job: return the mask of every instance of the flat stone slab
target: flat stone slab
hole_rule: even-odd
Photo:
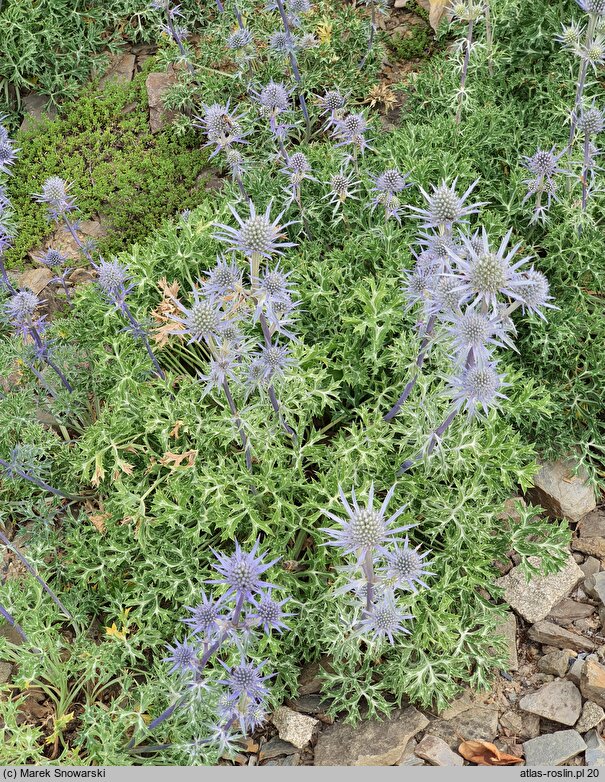
[[[536,623],[529,629],[528,634],[531,639],[539,643],[556,647],[562,649],[571,649],[578,652],[583,651],[591,652],[596,650],[597,646],[594,642],[579,633],[574,632],[561,627],[553,623],[545,621],[541,621]]]
[[[582,734],[596,727],[605,717],[605,710],[597,704],[591,701],[585,701],[580,718],[574,727],[578,732]]]
[[[537,691],[522,698],[519,703],[521,709],[559,723],[570,726],[575,725],[579,718],[582,710],[582,697],[578,689],[573,682],[566,680],[558,680],[546,684]]]
[[[529,622],[534,623],[544,619],[557,604],[571,592],[580,581],[584,578],[584,574],[570,554],[564,567],[560,572],[544,576],[534,576],[528,581],[526,576],[520,567],[516,567],[504,577],[497,579],[496,584],[504,589],[504,599],[514,610]],[[540,558],[530,557],[529,560],[533,565],[540,566]]]
[[[426,760],[433,766],[463,766],[464,762],[461,756],[453,752],[447,744],[441,738],[427,733],[416,748],[415,753],[417,756]]]
[[[526,766],[555,766],[560,765],[586,750],[587,746],[579,733],[575,730],[564,730],[531,739],[523,743]]]
[[[452,749],[456,749],[463,740],[480,740],[493,741],[498,732],[498,710],[477,706],[475,706],[449,719],[440,718],[432,722],[430,726],[431,734],[444,740]]]
[[[578,531],[581,538],[605,538],[605,511],[598,509],[584,516],[578,526]]]
[[[547,619],[564,624],[568,624],[579,619],[585,619],[592,615],[596,610],[594,606],[585,603],[581,603],[568,598],[564,598],[549,613]]]
[[[315,747],[314,766],[385,766],[397,764],[406,750],[407,743],[418,733],[426,728],[429,723],[427,717],[411,706],[407,708],[395,710],[388,719],[381,721],[365,721],[356,726],[340,723],[326,727],[320,734]]]
[[[565,460],[543,463],[541,469],[534,479],[534,488],[529,491],[530,496],[547,510],[551,516],[558,518],[566,518],[571,521],[576,522],[596,508],[595,492],[588,482],[588,473],[582,468],[576,471],[577,462],[571,457]]]
[[[573,658],[573,654],[568,650],[558,650],[553,652],[548,653],[538,660],[538,668],[542,673],[551,674],[560,677],[564,677],[569,669],[570,660]]]
[[[506,639],[508,647],[508,660],[506,668],[509,672],[518,670],[517,637],[517,621],[515,616],[512,612],[508,612],[505,619],[496,627],[495,631],[498,635],[502,635]]]
[[[597,600],[603,605],[605,605],[605,572],[600,572],[593,574],[586,577],[584,583],[584,589],[587,594]]]

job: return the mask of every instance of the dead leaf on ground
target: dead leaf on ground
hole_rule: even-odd
[[[469,740],[461,743],[458,749],[459,754],[463,756],[467,761],[483,766],[505,766],[518,764],[523,762],[523,759],[500,751],[493,743],[481,740]]]

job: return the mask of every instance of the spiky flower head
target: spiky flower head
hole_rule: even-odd
[[[239,28],[231,34],[230,34],[227,40],[227,45],[229,49],[237,51],[245,48],[249,46],[253,43],[253,37],[250,31],[246,28]]]
[[[198,288],[194,288],[192,293],[194,301],[190,308],[186,308],[177,299],[172,300],[184,316],[183,318],[172,315],[168,316],[181,326],[172,333],[190,337],[188,344],[201,341],[209,342],[219,338],[224,326],[223,313],[217,297],[213,294],[202,295]]]
[[[472,299],[474,303],[484,303],[496,310],[499,294],[514,299],[520,298],[517,284],[520,279],[519,269],[530,260],[531,256],[526,256],[513,263],[521,244],[520,242],[512,247],[508,247],[512,229],[507,232],[496,252],[491,247],[487,233],[484,228],[481,235],[481,245],[478,250],[467,237],[462,237],[466,252],[464,256],[452,254],[460,280],[460,292]]]
[[[243,144],[246,133],[242,131],[241,121],[243,116],[230,111],[229,102],[223,105],[217,103],[203,106],[203,113],[201,117],[196,117],[193,124],[204,131],[208,139],[207,145],[217,145],[212,157],[223,149],[228,150],[235,144]]]
[[[279,30],[272,33],[269,40],[269,48],[274,54],[281,55],[286,55],[295,49],[294,40],[291,35],[282,30]]]
[[[585,61],[595,69],[604,63],[605,63],[605,37],[601,36],[595,36],[595,37],[587,48],[583,50],[583,54]]]
[[[427,296],[429,300],[429,310],[431,314],[442,316],[452,315],[459,312],[460,307],[463,302],[468,299],[468,295],[461,291],[460,286],[460,280],[456,275],[445,274],[437,279],[436,284],[432,285],[428,291]]]
[[[521,279],[517,286],[518,292],[518,299],[521,303],[522,310],[532,312],[545,320],[545,314],[541,311],[545,308],[555,308],[551,303],[552,299],[550,295],[549,282],[545,275],[532,267],[521,275]]]
[[[314,179],[310,174],[311,170],[311,166],[305,154],[301,152],[296,152],[290,156],[287,163],[281,172],[289,176],[291,185],[298,186],[304,179]]]
[[[530,172],[539,177],[543,177],[549,179],[560,172],[559,163],[562,154],[556,155],[554,146],[551,150],[546,150],[538,149],[533,156],[524,158],[526,167]]]
[[[219,683],[226,685],[230,691],[230,697],[234,701],[244,698],[251,701],[260,702],[267,696],[268,692],[265,681],[272,676],[262,676],[261,671],[266,663],[264,662],[257,666],[253,663],[247,660],[242,656],[239,664],[230,668],[223,663],[228,673],[227,678]]]
[[[221,601],[215,601],[210,598],[202,591],[201,596],[201,602],[193,607],[185,607],[193,615],[182,621],[189,626],[194,634],[209,638],[215,635],[219,627],[218,621],[220,617],[222,608]]]
[[[49,248],[41,255],[36,259],[50,268],[57,268],[67,262],[68,258],[58,250],[53,248]]]
[[[319,45],[319,41],[313,33],[305,33],[296,39],[296,45],[302,52],[317,48]]]
[[[260,92],[256,94],[262,109],[266,111],[270,116],[275,116],[287,110],[290,104],[289,96],[289,92],[283,84],[271,80]]]
[[[579,131],[589,136],[593,136],[602,132],[605,127],[605,112],[598,109],[594,103],[591,107],[582,111],[577,121],[577,126]]]
[[[335,214],[348,198],[357,199],[356,193],[359,192],[359,181],[355,180],[353,172],[348,172],[343,169],[338,173],[333,175],[330,179],[329,186],[330,190],[325,197],[330,199],[330,203],[334,206],[333,214]]]
[[[463,313],[449,313],[447,331],[452,340],[455,351],[462,363],[466,363],[471,357],[473,361],[490,359],[490,346],[501,346],[506,337],[500,326],[499,319],[492,314],[485,314],[470,307]]]
[[[368,127],[367,121],[363,114],[359,113],[350,113],[341,119],[337,120],[334,135],[338,138],[348,141],[352,141],[356,137],[363,135],[366,131]]]
[[[296,15],[308,13],[311,9],[311,5],[310,0],[286,0],[286,7],[289,13]]]
[[[279,557],[267,563],[264,559],[264,555],[256,556],[261,541],[257,539],[251,551],[247,552],[243,551],[238,542],[235,540],[235,552],[230,556],[212,550],[218,562],[213,566],[222,578],[209,581],[209,583],[223,584],[228,587],[225,598],[233,595],[242,600],[250,600],[252,596],[259,593],[263,588],[275,588],[274,585],[261,579],[262,574],[277,562]]]
[[[18,150],[15,147],[13,142],[10,138],[8,132],[4,126],[0,124],[0,172],[6,173],[10,173],[10,168],[13,164],[16,158]],[[0,123],[4,119],[1,115],[0,117]]]
[[[389,490],[381,506],[378,510],[373,507],[374,499],[374,484],[372,484],[369,492],[367,506],[361,507],[358,503],[354,489],[352,489],[352,506],[348,501],[339,485],[339,493],[340,499],[347,514],[347,518],[343,519],[326,510],[321,510],[326,516],[341,525],[342,529],[333,529],[325,528],[321,530],[331,538],[326,545],[332,545],[342,548],[344,554],[357,553],[360,560],[368,553],[376,549],[382,549],[386,543],[394,541],[398,534],[410,528],[411,525],[399,527],[392,529],[391,524],[404,513],[406,506],[401,507],[387,519],[385,516],[387,507],[395,491],[395,485]]]
[[[578,51],[583,38],[584,30],[578,23],[573,22],[568,25],[563,24],[562,27],[561,33],[556,36],[556,40],[562,44],[565,49],[574,51]]]
[[[289,629],[282,619],[292,615],[284,613],[283,607],[288,601],[287,597],[284,601],[277,601],[273,599],[271,590],[260,594],[259,598],[252,598],[252,603],[255,609],[250,618],[256,620],[266,633],[269,635],[274,628],[280,632],[285,629]]]
[[[401,633],[409,634],[411,632],[402,625],[404,621],[413,619],[413,615],[403,613],[396,604],[392,590],[387,590],[381,599],[373,605],[370,612],[364,615],[358,630],[359,634],[370,634],[377,640],[388,638],[390,644],[394,643],[394,635]]]
[[[204,394],[208,394],[215,389],[223,389],[228,380],[236,381],[237,377],[235,371],[241,359],[240,350],[236,347],[237,339],[237,334],[235,340],[223,339],[218,346],[215,346],[213,355],[210,359],[208,373],[207,375],[199,374],[199,378],[206,383],[204,390]]]
[[[111,261],[106,261],[101,258],[98,264],[92,266],[97,271],[97,283],[103,294],[111,300],[124,297],[132,288],[127,288],[126,284],[130,278],[127,267],[121,263],[115,258]]]
[[[450,392],[455,410],[465,409],[472,418],[477,412],[480,407],[487,416],[490,407],[496,405],[499,399],[506,399],[500,389],[505,386],[504,376],[498,373],[495,362],[482,362],[467,368],[463,368],[457,376],[450,378]]]
[[[440,266],[437,262],[432,264],[422,265],[417,264],[410,270],[403,270],[404,278],[404,283],[402,286],[402,291],[407,301],[406,309],[410,309],[417,304],[426,304],[432,300],[433,296],[433,292],[440,279]],[[457,294],[459,298],[463,294]]]
[[[214,268],[206,272],[207,277],[202,283],[203,290],[208,293],[222,297],[234,293],[242,284],[242,273],[239,269],[235,261],[228,262],[223,256],[219,256]]]
[[[281,345],[277,342],[267,345],[261,346],[261,351],[258,357],[258,362],[262,371],[261,377],[266,383],[273,382],[277,378],[283,377],[286,371],[296,363],[295,359],[291,356],[290,351],[287,345]]]
[[[433,192],[429,194],[424,189],[420,188],[422,194],[427,204],[427,208],[423,209],[412,206],[407,207],[414,212],[413,216],[422,219],[426,228],[443,228],[449,231],[453,224],[467,222],[467,218],[472,214],[476,214],[486,202],[478,202],[473,204],[465,205],[465,201],[477,185],[479,180],[472,183],[462,196],[458,196],[456,191],[457,177],[449,187],[444,179],[439,186],[432,185]]]
[[[379,175],[373,178],[375,190],[384,193],[395,194],[400,192],[404,189],[411,186],[411,183],[407,183],[407,175],[402,175],[397,169],[393,168],[385,171]]]
[[[249,203],[250,213],[248,218],[242,219],[233,206],[229,205],[230,210],[238,223],[240,228],[235,228],[222,224],[216,223],[215,226],[220,229],[220,233],[215,234],[214,238],[227,243],[230,249],[242,252],[248,258],[260,256],[268,259],[275,254],[282,254],[284,249],[295,246],[295,243],[282,241],[285,237],[284,230],[291,222],[279,224],[283,215],[283,211],[272,221],[270,215],[272,201],[270,201],[264,214],[257,213],[253,202]]]
[[[403,546],[395,545],[393,549],[388,551],[385,556],[386,562],[385,574],[388,579],[392,579],[396,587],[407,588],[413,592],[417,592],[416,583],[425,588],[429,588],[423,579],[434,574],[426,569],[431,563],[424,561],[430,552],[420,553],[418,547],[414,548],[409,545],[409,539],[406,535]]]
[[[176,641],[174,646],[167,645],[167,648],[170,653],[163,661],[173,664],[168,673],[170,674],[177,672],[184,673],[194,670],[197,665],[197,659],[198,649],[194,646],[186,641],[181,643]]]
[[[317,103],[321,110],[321,114],[333,114],[345,107],[346,100],[339,90],[334,89],[327,92],[324,95],[317,98]]]
[[[284,272],[280,267],[278,263],[273,269],[266,267],[262,276],[258,281],[257,286],[258,292],[262,295],[265,300],[286,300],[292,295],[293,290],[288,279],[292,272]]]
[[[62,178],[56,176],[52,176],[44,181],[41,194],[35,194],[34,197],[37,202],[47,204],[51,218],[57,219],[75,209],[75,202],[69,192],[70,185]]]
[[[581,9],[587,13],[592,14],[599,16],[605,15],[605,0],[576,0]]]
[[[5,315],[17,330],[26,330],[34,325],[34,316],[37,308],[41,303],[37,296],[32,292],[28,290],[20,290],[11,296],[5,303]]]

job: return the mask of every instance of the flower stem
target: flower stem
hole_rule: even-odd
[[[470,56],[473,40],[473,32],[474,24],[473,20],[469,20],[468,25],[463,66],[461,76],[460,89],[458,99],[458,107],[455,120],[456,124],[460,124],[461,120],[462,112],[463,98],[468,71]]]
[[[405,387],[401,395],[395,404],[391,409],[382,419],[387,422],[393,419],[400,412],[401,408],[408,398],[416,383],[419,376],[417,371]],[[426,356],[428,344],[433,331],[436,320],[436,316],[432,315],[427,325],[416,362],[417,369],[420,370],[422,367]]]
[[[417,463],[422,460],[423,456],[430,456],[439,440],[452,423],[458,411],[458,408],[454,408],[435,431],[431,435],[426,447],[410,460],[406,460],[401,466],[398,471],[396,476],[401,476]]]
[[[365,66],[366,62],[371,52],[373,45],[376,29],[376,8],[375,3],[372,3],[371,10],[371,14],[370,29],[366,51],[362,59],[359,63],[358,67],[361,71]]]
[[[26,643],[29,643],[29,639],[21,627],[12,616],[4,606],[0,603],[0,614],[9,624],[20,636]]]

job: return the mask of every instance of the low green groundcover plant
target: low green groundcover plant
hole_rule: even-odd
[[[1,654],[20,663],[2,705],[5,762],[214,763],[238,734],[253,732],[266,712],[297,691],[298,665],[328,656],[322,687],[331,713],[352,721],[386,714],[403,699],[440,709],[467,683],[483,689],[506,661],[505,645],[497,630],[503,613],[494,564],[515,550],[528,574],[539,555],[543,572],[555,572],[567,557],[568,530],[529,506],[514,519],[500,517],[504,499],[531,484],[537,453],[528,433],[554,433],[557,448],[574,442],[596,458],[585,435],[601,425],[594,410],[565,434],[558,402],[575,367],[552,324],[586,315],[569,303],[593,302],[590,257],[597,263],[600,194],[592,186],[584,208],[580,178],[570,174],[547,211],[551,223],[532,222],[535,204],[525,200],[527,169],[538,145],[543,151],[568,142],[563,110],[573,108],[577,74],[561,77],[563,57],[551,42],[572,9],[562,2],[534,8],[509,0],[492,9],[493,47],[478,16],[470,23],[460,7],[456,23],[466,28],[461,77],[446,53],[414,81],[397,131],[380,133],[379,117],[356,104],[351,77],[359,67],[373,69],[380,54],[373,35],[379,3],[367,18],[347,11],[354,37],[343,73],[354,94],[343,94],[339,84],[314,82],[316,70],[343,52],[310,37],[332,21],[304,0],[291,0],[261,14],[232,2],[217,5],[208,36],[238,53],[238,79],[219,72],[210,46],[197,58],[177,8],[154,2],[172,42],[165,52],[182,64],[183,86],[206,90],[195,113],[186,105],[180,128],[201,130],[199,139],[229,176],[223,190],[116,258],[103,258],[95,247],[81,244],[82,258],[96,270],[97,281],[66,293],[63,312],[48,322],[38,298],[4,280],[5,339],[0,347],[0,365],[7,382],[0,403],[0,496],[5,522],[25,528],[18,577],[7,578],[0,591],[1,610],[12,630]],[[50,220],[76,232],[80,192],[59,171],[39,185],[35,199]],[[40,687],[54,710],[50,727],[16,719],[27,707],[27,687]],[[533,197],[556,177],[558,165],[529,184]],[[3,160],[6,171],[18,170],[7,135]],[[576,323],[576,344],[600,322],[596,313],[590,325]],[[336,48],[345,32],[342,18],[332,33]],[[60,272],[64,262],[54,255],[45,260]],[[268,33],[275,58],[265,59]],[[546,334],[554,341],[554,368]]]

